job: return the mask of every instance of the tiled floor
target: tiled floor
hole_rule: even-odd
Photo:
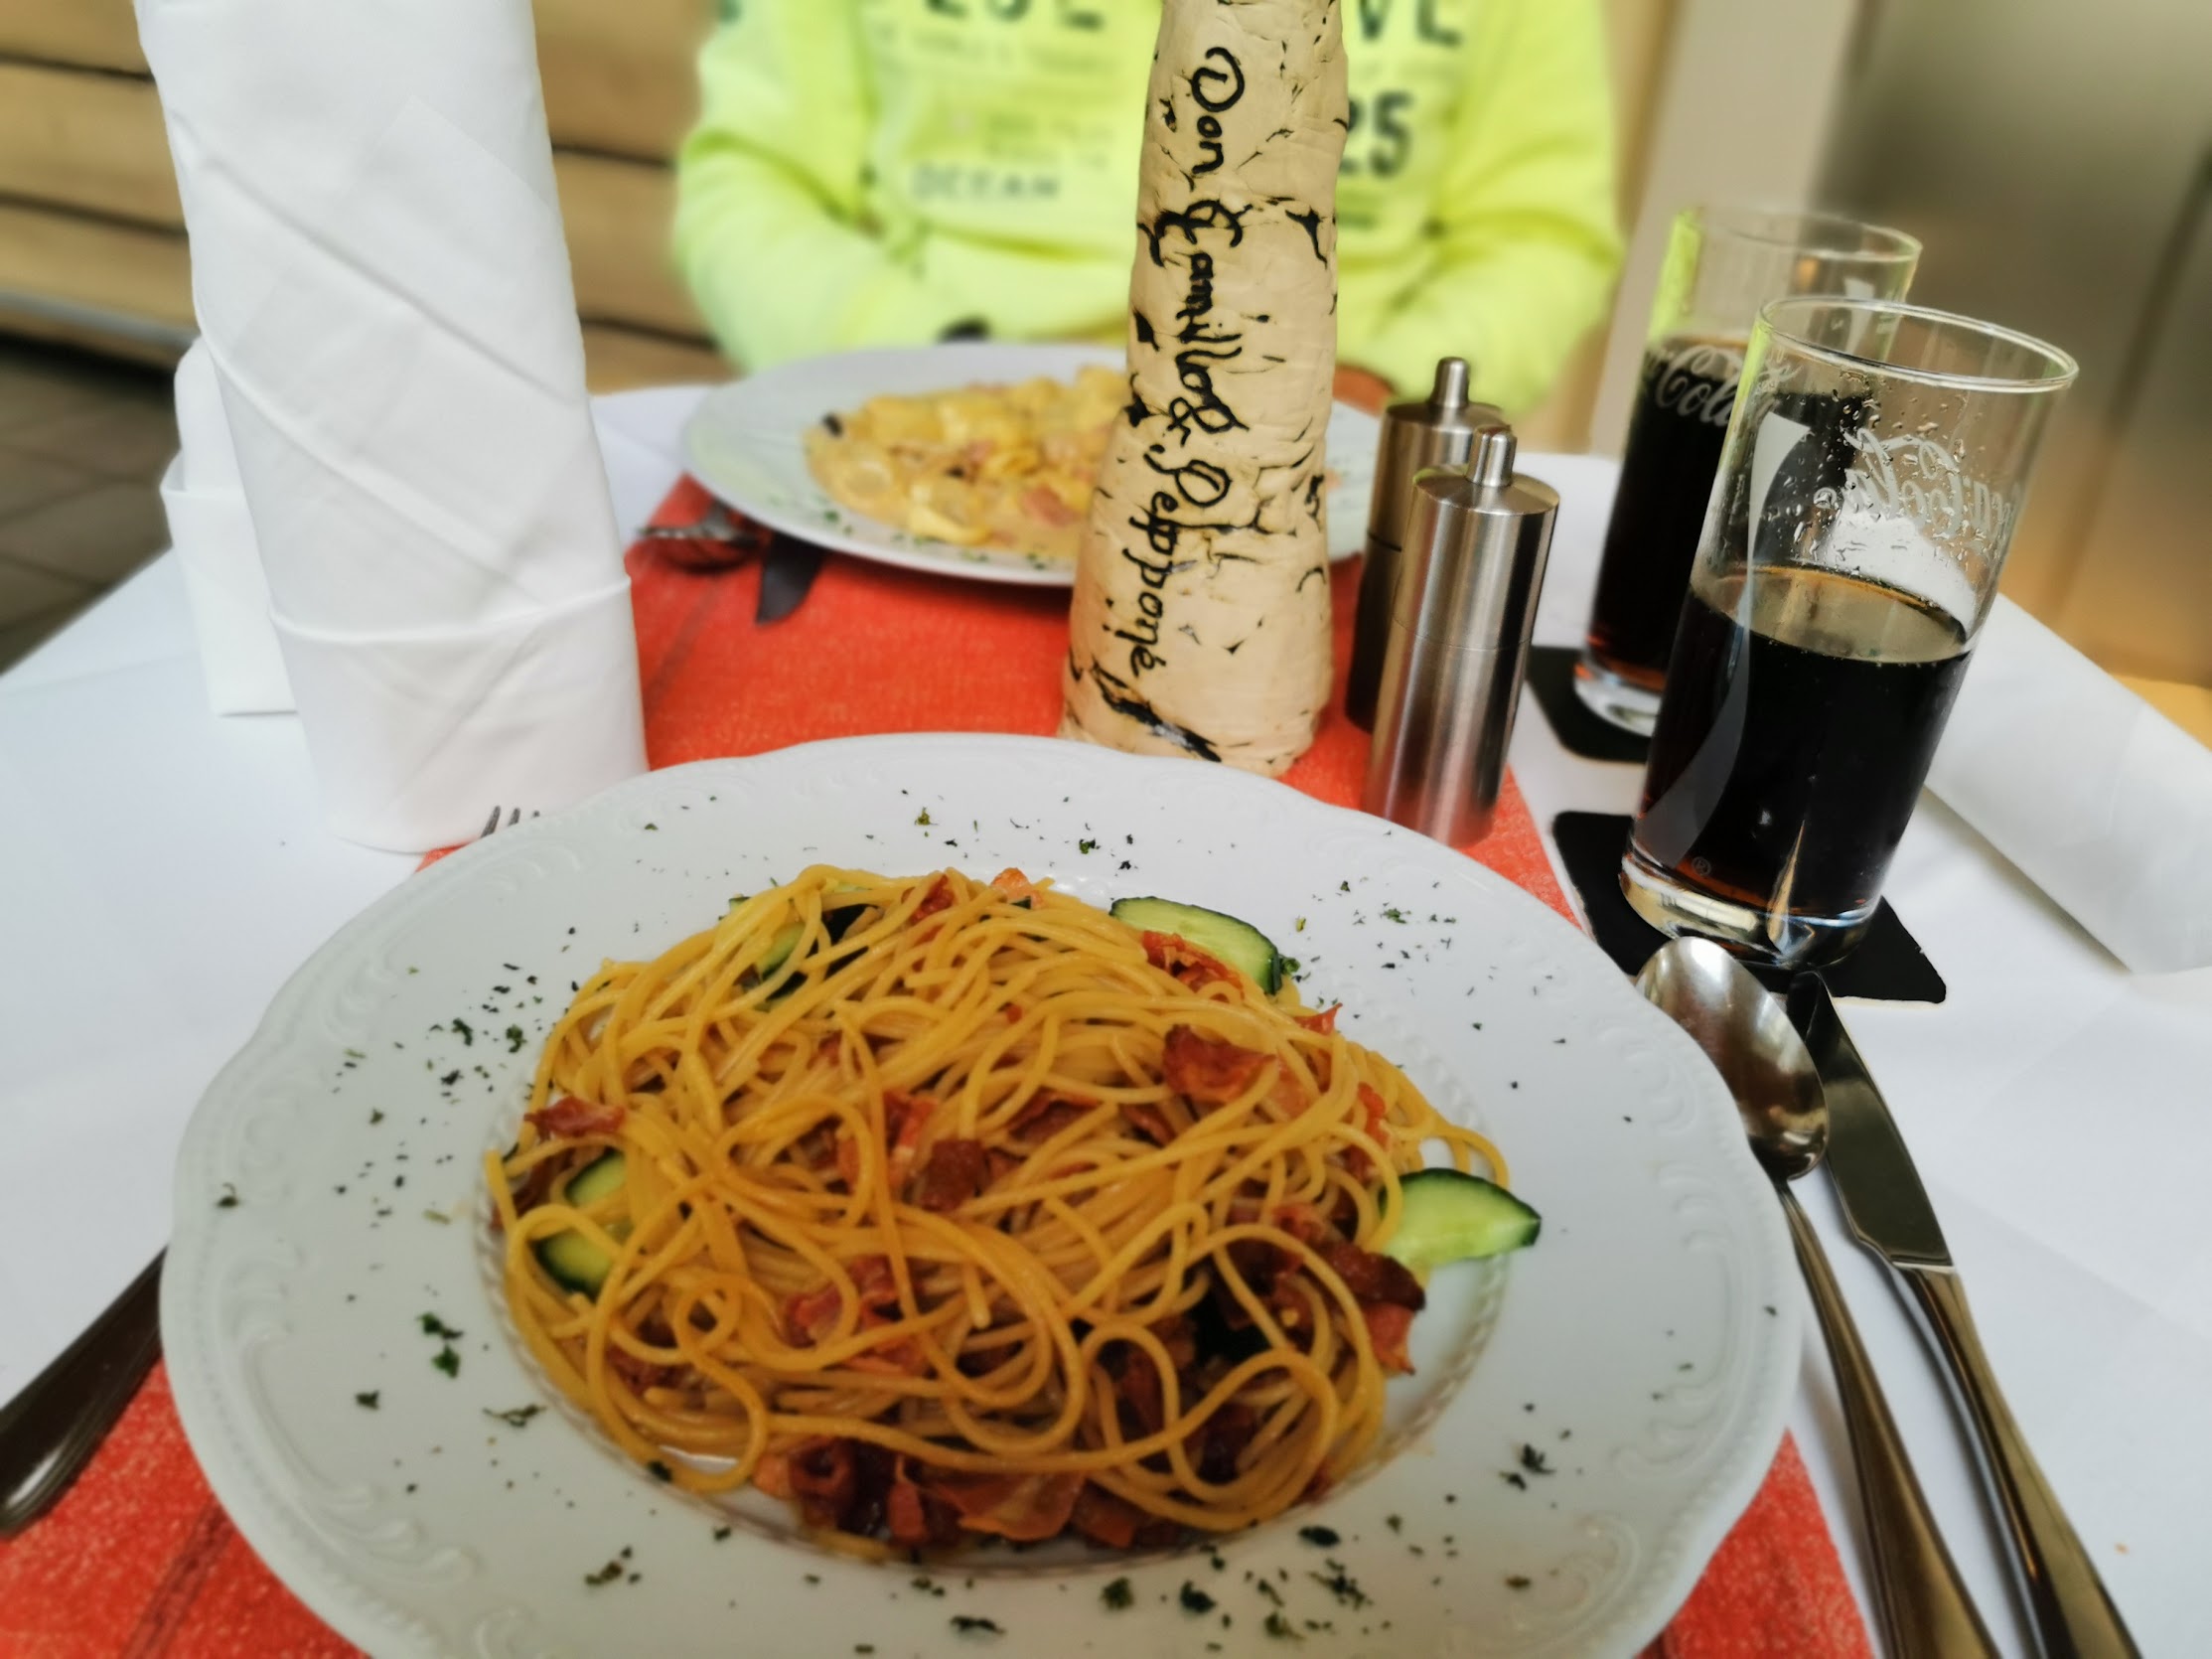
[[[0,671],[17,661],[168,543],[157,485],[177,442],[169,375],[0,336]]]

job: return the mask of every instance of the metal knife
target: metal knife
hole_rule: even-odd
[[[1923,1312],[1980,1442],[1984,1475],[1997,1504],[2046,1659],[2139,1659],[2139,1652],[2087,1553],[2032,1454],[1990,1369],[1940,1226],[1900,1132],[1818,974],[1803,974],[1792,982],[1787,1007],[1820,1072],[1832,1119],[1828,1165],[1852,1235],[1903,1279]]]
[[[761,558],[761,583],[754,616],[755,625],[771,624],[785,619],[804,603],[825,557],[822,549],[779,533]]]
[[[18,1535],[52,1506],[89,1460],[131,1400],[160,1352],[159,1293],[164,1253],[157,1256],[108,1308],[0,1413],[0,1540]]]

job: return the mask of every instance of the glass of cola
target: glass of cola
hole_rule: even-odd
[[[1993,325],[1895,302],[1797,297],[1767,304],[1749,341],[1738,397],[1675,635],[1637,818],[1623,862],[1622,885],[1634,909],[1662,931],[1710,936],[1742,954],[1786,965],[1818,965],[1847,952],[1873,916],[1889,861],[1910,818],[1997,583],[2045,425],[2077,368],[2058,348]]]
[[[1655,299],[1587,634],[1575,680],[1580,698],[1604,719],[1631,730],[1649,733],[1736,392],[1746,343],[1761,304],[1792,294],[1827,294],[1878,299],[1903,299],[1917,264],[1921,243],[1899,231],[1831,216],[1700,205],[1682,211],[1673,224]]]

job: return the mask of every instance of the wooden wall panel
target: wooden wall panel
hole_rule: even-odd
[[[694,118],[697,103],[694,57],[717,17],[715,0],[535,0],[541,77],[554,143],[655,160],[668,158]],[[145,73],[131,0],[0,0],[0,57],[138,74]]]
[[[131,0],[0,0],[0,56],[134,73],[146,71]]]
[[[108,312],[169,328],[190,330],[196,325],[191,300],[189,259],[184,236],[174,231],[129,226],[22,204],[0,202],[0,304],[11,294],[51,302],[84,313]]]
[[[669,159],[697,113],[696,51],[715,25],[716,0],[536,0],[539,64],[549,124],[554,144],[652,160]]]
[[[151,82],[88,71],[0,61],[0,195],[172,227],[182,226],[182,216],[159,103]]]
[[[731,378],[736,371],[710,346],[604,324],[585,323],[582,330],[589,389],[596,394],[644,386],[682,383],[716,383]]]
[[[0,62],[0,197],[174,229],[183,222],[156,95],[150,82],[90,72]],[[581,314],[703,339],[706,331],[669,262],[668,246],[673,211],[673,179],[666,166],[564,151],[555,156],[556,177],[570,247]]]
[[[565,152],[555,154],[556,177],[580,313],[588,319],[620,321],[678,335],[706,336],[706,328],[673,268],[669,248],[674,207],[673,175],[664,166]]]

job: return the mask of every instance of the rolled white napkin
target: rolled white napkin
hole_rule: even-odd
[[[554,187],[527,0],[376,0],[376,4],[303,5],[294,0],[137,0],[142,41],[162,96],[192,242],[196,311],[219,378],[286,664],[333,828],[350,838],[414,850],[473,833],[492,805],[549,808],[644,769],[645,756],[627,579],[585,394],[581,342]]]
[[[269,610],[269,594],[236,463],[214,363],[197,343],[178,366],[175,383],[180,449],[160,485],[172,544],[183,570],[210,705],[218,715],[291,710],[295,704]]]
[[[2144,973],[2174,972],[2212,965],[2212,753],[2010,601],[1999,598],[1985,626],[1928,779],[1928,786],[2130,969]]]

